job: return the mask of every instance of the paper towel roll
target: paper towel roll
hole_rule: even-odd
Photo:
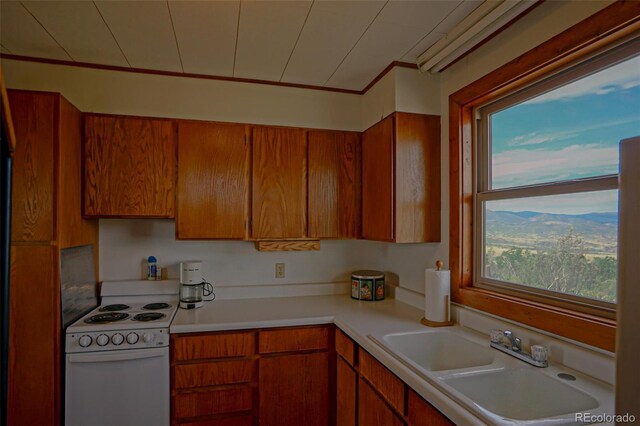
[[[425,318],[427,322],[447,324],[450,322],[449,304],[450,294],[450,271],[437,268],[427,268],[425,271]],[[438,262],[440,267],[441,262]]]

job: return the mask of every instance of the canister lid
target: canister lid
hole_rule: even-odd
[[[352,278],[363,279],[375,279],[384,278],[384,273],[380,271],[372,270],[358,270],[351,273]]]

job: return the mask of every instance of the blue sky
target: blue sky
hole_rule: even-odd
[[[635,57],[612,67],[492,115],[492,162],[493,188],[499,188],[609,174],[618,172],[618,142],[622,139],[640,135],[640,57]],[[610,192],[592,193],[590,197],[575,197],[567,196],[563,202],[556,198],[550,203],[551,199],[540,198],[528,207],[536,207],[540,211],[569,214],[596,211],[616,211],[618,198]]]

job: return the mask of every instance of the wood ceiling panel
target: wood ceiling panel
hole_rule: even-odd
[[[95,63],[119,66],[128,66],[127,62],[93,2],[63,1],[24,1],[24,5],[37,19],[55,39],[69,54],[75,61]]]
[[[380,56],[369,56],[360,51],[350,54],[340,66],[336,72],[326,84],[326,86],[340,88],[345,88],[361,90],[365,87],[392,61]]]
[[[182,70],[167,3],[158,1],[95,1],[97,6],[119,44],[132,67],[181,72]]]
[[[21,55],[64,60],[73,60],[69,56],[22,5],[19,1],[2,1],[0,4],[0,39],[3,46],[14,54]]]
[[[461,0],[430,0],[426,1],[400,0],[392,0],[387,3],[377,19],[377,21],[392,24],[419,28],[426,30],[425,34],[431,31],[457,7]]]
[[[410,49],[408,53],[403,56],[402,61],[416,62],[418,57],[419,56],[430,47],[446,35],[445,34],[436,32],[435,31],[430,33],[417,43],[414,47]]]
[[[235,64],[234,77],[261,79],[279,81],[302,28],[312,3],[311,1],[248,1],[241,3],[240,19]]]
[[[185,72],[226,76],[232,76],[240,1],[216,1],[212,2],[196,1],[170,1],[169,5]]]
[[[299,40],[283,76],[282,81],[323,86],[328,79],[359,39],[385,4],[385,1],[323,1],[314,3]]]

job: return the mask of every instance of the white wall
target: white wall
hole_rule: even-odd
[[[142,260],[149,255],[158,256],[161,265],[191,258],[203,259],[209,279],[223,285],[262,284],[296,282],[332,282],[346,279],[350,271],[361,268],[386,270],[395,274],[401,286],[422,292],[424,267],[431,267],[437,259],[448,260],[448,96],[452,93],[608,5],[610,1],[575,1],[571,2],[545,2],[518,22],[438,76],[422,75],[409,69],[397,68],[391,71],[363,96],[273,86],[126,73],[2,60],[8,87],[60,92],[83,111],[272,124],[351,130],[364,130],[395,110],[410,112],[440,113],[442,118],[442,243],[398,245],[363,241],[323,241],[321,251],[301,253],[258,253],[250,242],[200,242],[174,241],[174,221],[150,220],[100,220],[101,279],[138,278]],[[286,280],[274,280],[274,265],[277,261],[286,263]]]

